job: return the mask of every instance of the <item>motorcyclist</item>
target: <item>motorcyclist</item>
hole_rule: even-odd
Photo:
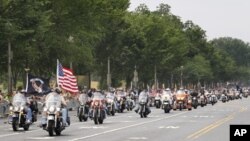
[[[146,105],[145,103],[146,107],[146,112],[147,110],[148,114],[152,112],[151,111],[149,107],[149,94],[147,89],[145,89],[142,91],[141,92],[139,95],[139,103],[141,99],[146,96],[146,100],[147,98],[146,103]],[[140,108],[140,104],[138,104],[136,109],[134,110],[137,114]]]
[[[26,123],[31,123],[32,119],[32,112],[30,106],[30,101],[25,96],[26,91],[21,88],[23,87],[19,87],[17,90],[17,92],[14,96],[12,101],[12,104],[15,104],[13,103],[14,101],[18,101],[17,97],[18,98],[21,98],[23,102],[27,103],[26,104],[26,107],[24,109],[27,114]]]
[[[53,92],[51,92],[46,96],[45,101],[47,101],[47,100],[50,96],[51,95],[60,95],[61,105],[62,103],[61,107],[62,109],[61,113],[62,112],[63,125],[67,127],[68,126],[69,126],[70,121],[68,120],[70,120],[68,116],[68,111],[66,107],[67,107],[67,104],[64,98],[61,94],[62,94],[62,92],[60,88],[56,87],[56,88],[51,91]],[[46,124],[46,112],[44,112],[42,116],[42,120],[41,122],[43,123],[41,123],[44,128],[45,128]]]
[[[79,103],[79,105],[84,104],[84,105],[87,104],[89,105],[90,101],[90,98],[86,92],[87,91],[82,90],[84,91],[80,91],[82,92],[77,96],[77,100]],[[78,109],[77,112],[77,117],[79,114],[79,107],[76,109]],[[87,110],[88,113],[88,109],[84,109]]]
[[[35,118],[37,113],[38,113],[38,104],[36,100],[36,97],[35,96],[31,96],[30,99],[30,107],[33,114],[33,119],[34,117],[33,121],[35,122],[37,119]]]
[[[91,108],[89,112],[89,116],[92,120],[93,118],[93,106],[92,105],[94,105],[93,102],[95,99],[96,98],[100,100],[101,100],[102,107],[104,108],[105,113],[105,117],[103,118],[106,118],[106,112],[107,110],[105,97],[101,90],[95,90],[95,91],[92,96],[91,100]]]

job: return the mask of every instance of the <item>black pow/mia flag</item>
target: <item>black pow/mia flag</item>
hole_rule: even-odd
[[[49,83],[49,79],[41,78],[43,77],[36,76],[29,74],[27,75],[26,84],[26,90],[27,94],[40,94],[38,95],[42,94],[40,95],[44,94],[48,94],[50,92]]]

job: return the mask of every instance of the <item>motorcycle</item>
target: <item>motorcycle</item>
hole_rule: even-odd
[[[210,97],[210,102],[213,106],[217,101],[217,98],[215,94],[212,94]]]
[[[154,104],[156,108],[160,108],[162,104],[161,102],[161,98],[159,94],[158,93],[155,97],[154,102]]]
[[[126,102],[125,104],[126,100],[125,95],[124,96],[123,92],[119,91],[117,93],[117,108],[119,109],[117,109],[119,113],[123,113],[123,112],[126,107]]]
[[[45,106],[43,110],[46,114],[47,118],[47,123],[45,128],[42,128],[47,131],[48,131],[49,135],[52,137],[55,131],[56,135],[61,135],[61,132],[65,129],[65,125],[63,123],[61,104],[61,99],[60,95],[48,95],[48,97],[45,103]]]
[[[132,111],[132,110],[134,107],[134,103],[131,97],[132,96],[127,96],[126,99],[126,107],[128,111]]]
[[[106,115],[104,103],[104,99],[103,95],[99,92],[95,92],[93,95],[93,97],[91,105],[92,112],[91,113],[95,124],[103,124],[103,122],[106,117]]]
[[[192,109],[192,101],[191,101],[189,96],[186,94],[185,93],[183,90],[178,90],[176,94],[175,95],[175,99],[173,107],[173,110],[179,109],[181,111],[183,109],[193,110]]]
[[[143,92],[139,95],[139,104],[140,108],[139,106],[139,112],[138,113],[140,114],[141,118],[146,118],[149,113],[150,113],[148,108],[147,105],[147,94]]]
[[[222,94],[221,97],[221,101],[224,103],[228,101],[227,98],[228,97],[224,94]]]
[[[169,113],[172,108],[171,104],[172,106],[172,101],[170,95],[166,94],[163,94],[162,97],[162,109],[163,109],[165,113]]]
[[[88,97],[87,95],[81,94],[79,97],[79,101],[80,105],[78,111],[78,118],[80,122],[85,121],[89,120],[88,119],[89,108]]]
[[[205,95],[201,95],[200,98],[200,103],[201,107],[202,107],[206,106],[207,102],[206,100],[206,96]]]
[[[13,131],[16,131],[20,128],[18,127],[22,127],[26,132],[29,129],[30,123],[27,123],[26,121],[27,117],[27,113],[25,109],[27,108],[26,101],[25,97],[24,96],[20,94],[16,94],[13,99],[12,107],[11,105],[9,111],[10,111],[9,120],[9,124],[12,124],[12,127]]]
[[[115,106],[115,98],[113,94],[108,93],[106,97],[107,99],[107,114],[110,115],[114,116],[115,114],[116,109]]]

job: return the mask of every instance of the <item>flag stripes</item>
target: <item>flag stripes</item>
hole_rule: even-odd
[[[77,79],[76,78],[73,74],[72,70],[68,68],[63,67],[59,62],[58,60],[57,67],[57,76],[58,86],[59,86],[63,89],[71,93],[78,93]]]

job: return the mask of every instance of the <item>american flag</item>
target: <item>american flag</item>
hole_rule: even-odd
[[[58,62],[60,61],[57,61],[57,82],[58,86],[59,86],[63,89],[71,93],[78,93],[78,89],[76,77],[73,74],[72,70],[64,67]]]

